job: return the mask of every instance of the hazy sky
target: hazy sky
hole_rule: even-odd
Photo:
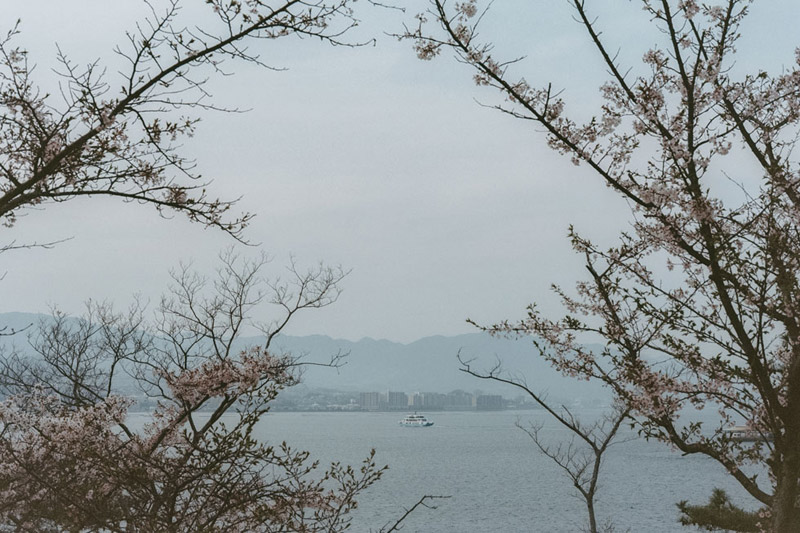
[[[246,256],[264,250],[274,257],[272,272],[280,272],[291,253],[305,265],[323,261],[352,269],[338,304],[299,318],[290,334],[320,333],[355,340],[365,336],[407,342],[427,335],[469,332],[467,316],[484,323],[523,316],[526,304],[536,301],[547,310],[556,303],[548,287],[554,282],[567,285],[583,271],[565,237],[568,225],[608,243],[628,219],[626,205],[589,173],[548,149],[534,124],[515,120],[477,104],[497,102],[493,92],[473,86],[470,70],[446,55],[430,63],[417,60],[408,42],[399,43],[384,33],[398,32],[425,3],[413,1],[404,14],[355,4],[364,21],[354,38],[377,36],[377,45],[352,49],[293,39],[256,44],[266,63],[289,69],[280,73],[238,63],[228,67],[237,74],[211,83],[217,103],[252,109],[246,114],[204,114],[197,134],[185,147],[205,176],[212,179],[214,195],[242,198],[238,208],[258,214],[244,236],[259,247],[239,247]],[[45,312],[51,304],[76,314],[85,299],[110,300],[123,307],[136,292],[155,303],[168,282],[168,271],[180,261],[192,261],[200,270],[210,270],[219,251],[235,243],[229,236],[188,223],[180,216],[160,220],[152,208],[98,197],[29,211],[13,229],[2,228],[2,242],[25,242],[72,238],[54,248],[3,254],[0,311]],[[516,69],[534,86],[552,81],[584,116],[596,103],[605,72],[565,3],[554,0],[496,0],[481,36],[495,41],[500,57],[528,56]],[[51,88],[56,76],[49,70],[58,45],[81,64],[96,59],[114,65],[111,49],[145,12],[136,0],[0,0],[0,28],[4,33],[18,17],[22,19],[20,43],[29,49],[41,84]],[[757,1],[743,30],[738,67],[750,71],[757,65],[776,71],[793,60],[799,9],[792,1]],[[622,62],[635,65],[646,48],[661,38],[634,2],[598,2],[599,24],[612,48],[620,47]]]

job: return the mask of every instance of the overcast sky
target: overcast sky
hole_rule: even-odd
[[[377,36],[377,45],[351,49],[292,39],[258,44],[266,63],[289,70],[278,72],[231,63],[235,75],[212,82],[217,103],[251,109],[246,114],[204,114],[197,135],[185,146],[204,176],[213,179],[213,193],[223,197],[243,197],[237,207],[257,215],[244,236],[259,247],[239,247],[245,256],[265,251],[274,257],[272,272],[279,272],[292,253],[304,265],[323,261],[352,269],[337,305],[299,318],[289,333],[317,333],[354,340],[367,336],[406,342],[430,335],[470,332],[466,317],[485,323],[523,316],[526,305],[536,300],[544,309],[556,309],[550,283],[567,285],[582,274],[580,259],[572,254],[565,236],[569,224],[602,241],[612,242],[616,230],[627,226],[627,206],[593,176],[547,148],[534,124],[508,118],[475,102],[496,103],[495,95],[472,84],[470,70],[447,55],[429,63],[417,60],[408,42],[399,43],[384,33],[398,32],[425,3],[409,1],[406,14],[356,4],[364,21],[354,39]],[[182,261],[193,261],[198,269],[210,271],[220,250],[235,243],[229,236],[188,223],[181,216],[164,221],[149,207],[102,198],[69,202],[29,212],[11,229],[2,228],[2,243],[71,239],[49,250],[30,250],[3,254],[0,311],[46,312],[51,304],[76,314],[87,297],[125,306],[136,293],[155,303],[168,282],[168,270]],[[582,115],[591,112],[605,73],[580,26],[573,21],[566,3],[554,0],[496,1],[481,37],[495,41],[500,57],[528,56],[516,69],[533,85],[553,83]],[[114,0],[0,0],[0,22],[4,33],[17,18],[22,18],[20,44],[28,48],[42,84],[52,88],[56,43],[80,64],[96,59],[114,66],[111,49],[144,13],[141,2]],[[744,28],[737,68],[765,67],[774,72],[793,60],[799,8],[790,1],[757,2]],[[626,63],[634,66],[646,48],[660,39],[635,2],[607,2],[596,10],[604,35]]]

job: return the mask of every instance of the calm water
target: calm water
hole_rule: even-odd
[[[437,510],[418,509],[405,523],[403,533],[524,532],[580,532],[585,520],[585,511],[564,473],[533,447],[528,436],[514,425],[517,420],[544,422],[543,434],[555,441],[569,438],[569,433],[555,426],[543,413],[536,411],[502,412],[445,412],[427,413],[435,425],[429,428],[403,428],[397,424],[403,413],[270,413],[259,426],[259,437],[276,443],[285,440],[296,448],[308,450],[324,463],[337,459],[355,465],[375,447],[379,464],[388,464],[390,468],[381,481],[364,493],[351,530],[358,532],[376,531],[395,520],[424,494],[449,495],[449,499],[439,501]],[[714,486],[725,488],[737,503],[752,502],[713,460],[700,457],[683,457],[662,445],[637,439],[612,447],[607,455],[598,507],[599,520],[612,519],[618,531],[653,532],[689,531],[678,524],[675,503],[682,499],[704,503]],[[597,416],[598,412],[584,411],[584,417]]]

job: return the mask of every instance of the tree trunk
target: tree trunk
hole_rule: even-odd
[[[777,475],[777,484],[773,499],[772,512],[772,532],[777,533],[800,533],[800,515],[797,508],[798,488],[798,480],[800,476],[800,431],[795,430],[793,420],[786,426],[783,441],[783,457]],[[798,417],[792,414],[793,419]]]
[[[782,467],[781,480],[776,488],[772,509],[772,513],[773,533],[795,533],[800,532],[800,523],[795,503],[797,498],[797,472],[798,460],[797,453],[792,452],[790,457],[785,457],[784,463]]]
[[[589,518],[589,533],[598,533],[596,520],[593,502],[593,497],[591,498],[587,498],[587,506]]]
[[[784,415],[784,431],[781,439],[776,435],[776,452],[783,457],[776,473],[777,482],[773,499],[772,512],[772,525],[774,533],[800,533],[800,515],[797,508],[798,484],[800,477],[800,353],[796,353],[790,369]]]

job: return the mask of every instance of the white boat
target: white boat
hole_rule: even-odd
[[[738,442],[759,442],[770,441],[774,438],[771,433],[761,433],[749,426],[733,426],[723,430],[727,437],[731,440]]]
[[[399,422],[400,425],[406,427],[428,427],[433,425],[435,423],[428,421],[424,415],[418,414],[416,412],[413,414],[409,414]]]

